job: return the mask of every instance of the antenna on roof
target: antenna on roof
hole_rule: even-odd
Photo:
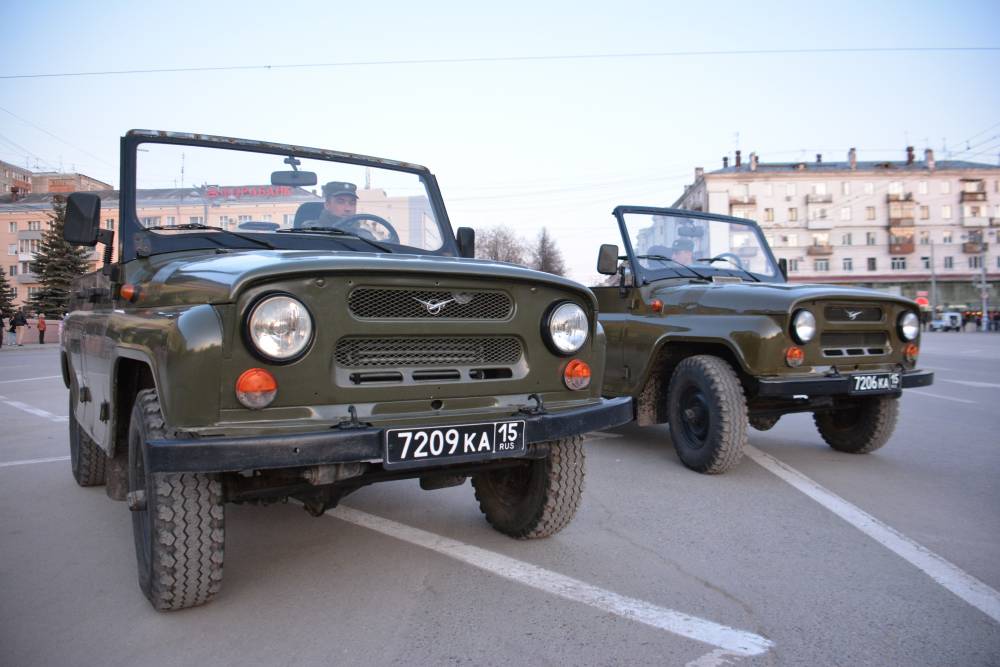
[[[184,186],[184,182],[185,160],[185,153],[182,152],[181,157],[180,180],[180,186],[183,190]]]

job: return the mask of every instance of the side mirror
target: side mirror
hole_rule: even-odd
[[[467,258],[475,258],[475,229],[467,227],[461,227],[457,229],[457,240],[459,256]]]
[[[66,217],[63,232],[63,237],[66,242],[74,245],[94,247],[99,240],[100,224],[100,197],[92,193],[82,192],[77,192],[69,195],[66,206]]]
[[[271,174],[271,185],[296,186],[307,186],[316,185],[318,181],[316,173],[307,171],[276,171]]]
[[[778,261],[778,267],[781,274],[787,282],[788,276],[788,262],[786,258],[780,258]]]
[[[618,269],[618,261],[619,253],[618,246],[613,244],[601,244],[599,251],[597,266],[597,270],[600,274],[607,275],[613,275],[617,273]]]

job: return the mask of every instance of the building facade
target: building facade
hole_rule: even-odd
[[[5,197],[16,197],[26,195],[32,193],[32,180],[33,172],[27,169],[2,161],[0,161],[0,198]]]
[[[687,187],[675,207],[748,218],[759,222],[777,258],[788,260],[790,282],[848,283],[891,291],[912,298],[924,296],[939,309],[979,310],[984,282],[990,304],[1000,303],[1000,251],[1000,166],[953,160],[936,161],[930,148],[919,161],[910,146],[903,161],[859,161],[853,148],[844,162],[826,162],[817,154],[815,162],[762,163],[755,153],[744,163],[738,150],[733,166],[724,158],[723,169],[709,172],[696,168],[694,183]]]

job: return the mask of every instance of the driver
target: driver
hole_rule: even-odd
[[[683,264],[688,265],[692,264],[694,245],[692,240],[685,238],[679,238],[674,241],[672,249],[672,259]]]
[[[324,208],[317,222],[322,227],[342,228],[341,223],[346,219],[356,215],[358,197],[356,193],[357,185],[347,182],[328,182],[321,188],[325,199]]]

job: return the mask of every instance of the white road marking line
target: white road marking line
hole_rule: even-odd
[[[35,459],[14,461],[4,462],[0,462],[0,468],[34,464],[64,461],[69,460],[70,456],[62,456],[60,457],[55,457]]]
[[[969,404],[978,404],[974,401],[951,397],[937,394],[924,391],[920,388],[909,391],[907,395],[925,396],[957,402]]]
[[[939,584],[1000,624],[1000,593],[981,581],[833,493],[806,476],[770,455],[752,446],[747,446],[746,455],[766,469],[921,570]]]
[[[980,388],[1000,388],[1000,384],[974,381],[945,379],[942,378],[942,381],[957,384]]]
[[[737,663],[740,657],[733,653],[722,649],[717,649],[695,660],[688,662],[685,667],[720,667]]]
[[[758,635],[726,626],[637,599],[624,596],[528,563],[442,536],[344,506],[328,511],[330,516],[439,553],[507,579],[572,601],[579,602],[636,622],[714,646],[739,656],[761,655],[773,647],[773,642]]]
[[[4,396],[0,396],[0,402],[23,411],[49,420],[55,422],[67,422],[69,418],[55,415],[44,410],[16,401],[9,400]]]
[[[14,380],[4,380],[0,381],[0,384],[11,383],[16,383],[37,380],[45,380],[50,379],[61,378],[61,375],[55,375],[53,376],[46,376],[30,378],[25,378]]]

